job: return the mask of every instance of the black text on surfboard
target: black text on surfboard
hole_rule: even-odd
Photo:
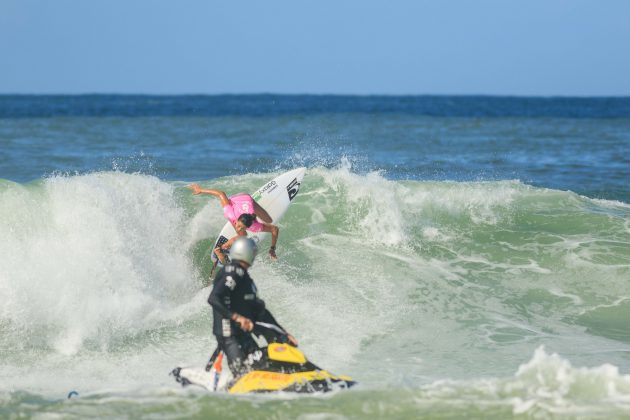
[[[297,194],[299,190],[300,183],[298,182],[297,178],[294,178],[292,182],[287,186],[287,190],[289,198],[289,200],[292,200]]]

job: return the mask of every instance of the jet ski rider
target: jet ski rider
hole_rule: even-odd
[[[255,348],[250,333],[253,329],[256,321],[273,324],[282,329],[271,314],[265,307],[264,301],[258,298],[256,285],[247,270],[252,266],[257,253],[256,243],[251,238],[239,237],[233,242],[230,253],[231,261],[217,275],[208,302],[213,307],[213,331],[219,347],[228,358],[228,365],[234,376],[239,376],[249,369],[244,363],[248,350]],[[297,341],[291,335],[286,334],[290,343],[297,346]]]
[[[258,204],[248,193],[241,193],[228,197],[224,191],[212,189],[205,189],[194,183],[188,186],[192,191],[192,195],[205,194],[212,195],[220,199],[224,211],[224,215],[232,224],[237,234],[226,243],[216,248],[214,251],[221,263],[225,264],[226,260],[223,251],[229,249],[234,241],[240,236],[246,236],[246,230],[253,232],[270,232],[272,236],[269,252],[270,257],[275,260],[278,259],[275,252],[279,231],[278,227],[272,223],[272,219],[265,209]],[[256,219],[258,218],[263,221],[262,223]]]

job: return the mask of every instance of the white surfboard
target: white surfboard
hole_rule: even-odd
[[[272,219],[272,224],[277,224],[286,212],[289,206],[299,191],[299,188],[307,168],[301,167],[282,174],[265,184],[252,194],[253,199],[263,208],[265,209]],[[229,220],[224,226],[211,250],[223,244],[236,235],[236,232]],[[270,234],[266,232],[249,232],[248,230],[247,235],[258,243]],[[216,255],[212,251],[212,258],[213,264],[220,264]]]

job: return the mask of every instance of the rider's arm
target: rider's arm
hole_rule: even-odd
[[[224,303],[224,298],[231,293],[231,289],[227,286],[233,281],[235,281],[232,276],[226,275],[223,270],[217,279],[216,279],[211,293],[207,302],[225,318],[231,318],[233,314]]]
[[[222,317],[230,319],[240,325],[241,329],[245,331],[251,331],[253,328],[253,324],[251,320],[235,312],[230,311],[223,302],[226,295],[229,295],[236,285],[236,278],[228,274],[226,274],[225,270],[221,272],[220,277],[215,280],[215,284],[211,293],[208,299],[208,303],[216,310],[220,313]]]

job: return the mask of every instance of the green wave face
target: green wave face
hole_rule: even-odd
[[[360,387],[330,399],[246,400],[234,412],[252,416],[261,408],[288,407],[287,415],[334,413],[348,417],[411,417],[417,412],[449,418],[467,413],[482,418],[516,415],[619,415],[630,393],[625,372],[630,371],[629,293],[626,280],[630,277],[630,205],[591,199],[570,192],[535,188],[517,181],[455,183],[445,182],[391,181],[378,172],[359,175],[342,166],[338,169],[309,168],[298,195],[280,224],[279,261],[274,263],[262,251],[251,272],[265,300],[280,322],[299,339],[303,351],[313,362],[334,373],[351,375]],[[0,180],[0,290],[5,301],[0,310],[0,373],[3,410],[10,413],[29,403],[46,413],[93,415],[106,400],[111,413],[156,411],[170,418],[180,409],[194,417],[217,412],[217,401],[230,406],[229,399],[180,392],[166,373],[176,365],[202,365],[213,347],[208,304],[209,247],[225,222],[217,199],[191,195],[184,182],[167,183],[151,176],[104,172],[78,176],[53,177],[26,185]],[[230,193],[253,191],[276,174],[264,173],[202,181],[202,185],[223,189]],[[62,403],[58,398],[74,388],[83,396],[74,404]]]

